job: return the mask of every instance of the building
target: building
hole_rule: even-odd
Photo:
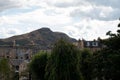
[[[7,46],[3,45],[1,46],[0,47],[0,58],[5,58],[9,59],[9,63],[11,67],[15,72],[17,74],[19,74],[20,79],[21,80],[27,80],[27,77],[23,76],[21,77],[20,75],[24,73],[23,72],[27,69],[28,66],[27,66],[31,59],[33,55],[34,55],[40,50],[39,47],[35,46],[30,45],[32,46]]]
[[[27,58],[27,60],[31,59],[32,55],[34,55],[37,51],[37,50],[31,47],[23,46],[13,46],[15,47],[11,46],[0,46],[0,57],[2,57],[10,59],[21,59],[26,60]]]
[[[75,45],[81,50],[86,48],[87,49],[91,50],[93,52],[97,51],[103,48],[103,47],[99,39],[98,40],[88,41],[87,41],[83,39],[81,40],[79,39],[77,43]]]
[[[29,61],[25,60],[19,65],[19,80],[28,80],[29,78],[29,74],[28,67]]]

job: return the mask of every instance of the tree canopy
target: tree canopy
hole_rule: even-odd
[[[10,68],[9,61],[7,59],[3,58],[1,59],[0,60],[0,80],[2,79],[6,80],[10,79]]]
[[[109,38],[103,41],[103,44],[107,45],[106,46],[105,48],[93,55],[94,62],[93,60],[94,66],[94,73],[97,73],[93,75],[96,77],[94,78],[97,78],[99,80],[119,80],[120,70],[120,30],[118,29],[117,32],[118,33],[113,33],[110,31],[105,34],[109,35]],[[119,29],[120,25],[120,22],[118,26]]]
[[[35,80],[46,80],[44,78],[45,70],[47,59],[47,53],[45,52],[40,52],[36,54],[31,61],[29,65],[30,72],[32,75],[32,79]]]
[[[79,56],[79,50],[73,45],[72,44],[61,39],[62,40],[60,40],[55,44],[51,54],[51,56],[48,61],[47,63],[46,70],[46,80],[82,80],[82,78],[79,66],[80,66],[79,61],[80,61]]]

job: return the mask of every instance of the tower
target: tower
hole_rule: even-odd
[[[78,43],[78,47],[79,49],[83,49],[84,47],[84,39],[80,40],[79,38]]]
[[[13,47],[17,46],[16,45],[16,41],[14,39],[13,43]]]

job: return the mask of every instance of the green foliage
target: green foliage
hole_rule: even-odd
[[[79,62],[80,64],[79,55],[79,51],[76,47],[69,43],[63,40],[60,40],[55,44],[50,57],[47,63],[46,70],[46,74],[45,76],[46,80],[82,80],[82,78],[79,67],[80,66]]]
[[[0,72],[8,73],[6,72],[9,71],[9,67],[8,60],[7,59],[4,59],[0,60]]]
[[[9,80],[10,78],[10,68],[9,63],[7,59],[4,58],[0,60],[0,79]]]
[[[12,77],[12,79],[10,80],[19,80],[19,74],[20,73],[16,72],[11,73],[13,74]]]
[[[81,70],[84,80],[92,80],[92,76],[93,72],[92,74],[93,70],[92,60],[92,56],[93,56],[91,51],[86,49],[85,49],[81,51],[81,64],[80,62],[81,66]]]
[[[107,48],[116,50],[120,49],[120,44],[119,46],[120,42],[120,29],[117,30],[117,34],[113,33],[110,31],[109,31],[105,34],[109,36],[109,38],[103,41],[106,46],[107,44]],[[118,28],[120,27],[120,23],[119,22]]]
[[[103,49],[105,50],[102,50],[98,52],[95,54],[94,55],[94,60],[93,58],[94,62],[94,73],[97,73],[93,75],[95,76],[93,77],[97,77],[98,79],[99,80],[100,80],[104,77],[105,80],[109,80],[110,79],[115,80],[119,80],[120,70],[120,50],[118,51],[107,49]]]
[[[119,80],[120,70],[120,44],[119,46],[120,42],[120,31],[118,28],[116,35],[115,33],[111,33],[111,31],[110,31],[106,34],[109,35],[109,38],[102,42],[104,42],[104,43],[107,47],[104,49],[98,52],[95,52],[97,53],[93,55],[93,58],[94,62],[93,60],[94,66],[94,73],[97,73],[95,74],[94,74],[94,78],[97,78],[99,80]],[[120,27],[120,24],[117,26]]]
[[[29,68],[33,78],[33,80],[44,80],[45,69],[47,60],[47,53],[45,52],[41,52],[35,55],[30,63]]]

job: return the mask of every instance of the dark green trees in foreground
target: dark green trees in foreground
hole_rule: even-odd
[[[80,67],[84,80],[92,80],[93,75],[92,77],[93,72],[93,68],[92,61],[93,54],[90,50],[86,49],[85,49],[81,51],[81,62],[80,60],[81,69]]]
[[[120,30],[118,29],[116,34],[110,32],[112,31],[110,31],[106,34],[109,35],[109,38],[105,40],[103,40],[103,42],[106,46],[107,47],[102,50],[98,52],[94,53],[93,58],[94,62],[93,60],[94,70],[93,69],[94,73],[94,75],[93,73],[94,77],[95,77],[99,80],[120,80]],[[118,26],[119,29],[120,25],[120,23]]]
[[[1,60],[0,58],[0,80],[10,80],[10,67],[7,59],[2,58]]]
[[[47,61],[47,56],[49,55],[45,52],[41,52],[36,55],[34,57],[29,65],[29,68],[32,76],[32,80],[45,80],[44,77],[45,73],[45,69]]]
[[[119,77],[120,73],[120,50],[117,51],[113,50],[105,49],[101,51],[100,51],[95,54],[94,54],[93,58],[94,56],[93,60],[95,61],[93,61],[94,65],[94,74],[93,74],[95,78],[97,78],[99,80],[120,80],[120,75]]]
[[[35,56],[31,62],[30,65],[30,69],[34,77],[35,74],[36,79],[33,80],[83,80],[80,70],[80,53],[78,49],[73,45],[72,44],[67,42],[63,40],[61,40],[57,42],[54,47],[51,53],[52,54],[48,56],[48,59],[46,53],[45,54],[41,53],[40,54]]]
[[[45,76],[46,80],[82,80],[82,77],[80,71],[80,64],[79,64],[80,62],[79,51],[76,47],[69,43],[64,41],[65,40],[61,40],[57,42],[54,47],[52,51],[51,56],[48,61],[46,68],[46,74]]]
[[[19,80],[19,74],[20,73],[16,74],[13,69],[10,65],[9,60],[5,58],[0,58],[0,80]]]

